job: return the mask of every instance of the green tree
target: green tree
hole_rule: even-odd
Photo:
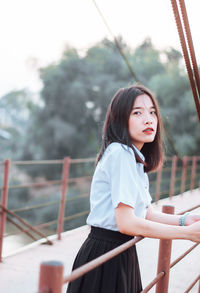
[[[113,43],[106,39],[88,49],[84,56],[80,56],[77,49],[67,47],[60,61],[56,64],[52,64],[40,70],[40,74],[43,85],[41,96],[43,105],[36,114],[29,129],[29,133],[27,147],[23,158],[60,159],[67,155],[75,158],[80,157],[94,156],[98,150],[105,113],[109,102],[115,91],[120,87],[126,86],[134,82],[124,61]],[[199,153],[198,143],[200,139],[197,123],[197,117],[187,76],[179,52],[172,48],[162,51],[156,50],[150,39],[147,39],[133,51],[119,38],[121,46],[142,83],[153,90],[156,94],[160,104],[165,127],[180,155],[191,153],[195,154]],[[168,144],[168,154],[173,155],[175,151]]]
[[[44,159],[52,159],[61,158],[67,155],[74,157],[89,156],[96,154],[101,130],[107,106],[115,90],[120,86],[124,86],[124,83],[130,82],[129,73],[123,61],[119,56],[119,53],[110,41],[104,39],[104,41],[89,49],[84,57],[79,56],[75,49],[67,48],[58,64],[53,64],[45,68],[41,69],[41,76],[44,86],[41,95],[44,105],[40,110],[36,116],[35,121],[30,131],[31,146],[38,144],[40,149],[35,155],[30,148],[25,151],[24,158],[32,157],[35,158],[39,156]]]
[[[23,156],[23,151],[26,146],[27,132],[28,128],[31,123],[32,115],[35,115],[38,107],[34,101],[34,97],[26,88],[21,90],[13,91],[3,96],[0,100],[0,131],[1,153],[1,161],[7,157],[14,159],[18,159]]]

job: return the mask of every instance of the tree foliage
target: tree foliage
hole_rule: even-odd
[[[51,64],[40,70],[40,76],[43,83],[43,88],[40,94],[40,103],[36,103],[34,96],[25,89],[11,92],[0,99],[0,125],[1,159],[8,157],[15,160],[61,159],[66,156],[71,156],[72,158],[89,157],[95,156],[99,149],[101,138],[101,132],[107,107],[114,93],[121,87],[125,87],[135,82],[125,63],[121,57],[115,45],[110,41],[106,39],[88,49],[83,57],[75,48],[67,47],[58,63]],[[120,37],[118,40],[134,71],[141,82],[155,93],[159,102],[166,132],[170,140],[165,139],[167,147],[167,155],[173,155],[176,148],[180,156],[187,155],[199,155],[200,134],[197,116],[193,99],[186,72],[183,63],[180,52],[172,48],[162,51],[157,50],[153,45],[150,39],[146,39],[143,43],[134,50],[130,49]],[[37,196],[34,189],[34,197],[31,197],[30,190],[13,190],[9,195],[8,208],[17,208],[22,205],[36,205],[48,200],[56,201],[60,196],[60,191],[50,195],[48,187],[42,196]],[[18,169],[11,184],[22,184],[20,176],[27,173],[31,174],[30,183],[35,179],[31,177],[45,176],[51,179],[60,179],[62,166],[52,165],[50,166],[34,166]],[[58,207],[52,206],[38,213],[32,211],[22,212],[22,216],[29,221],[30,217],[39,223],[55,219]],[[69,201],[67,215],[88,209],[88,199],[82,199]],[[70,174],[77,176],[91,172],[92,166],[84,166],[85,170],[78,165],[70,166]],[[70,187],[68,191],[68,197],[82,193]],[[73,227],[74,223],[67,222],[67,229]],[[85,220],[76,224],[82,225]],[[173,142],[172,146],[169,141]]]
[[[0,100],[0,134],[1,152],[0,159],[2,160],[9,157],[16,159],[21,158],[28,142],[27,138],[27,134],[28,130],[32,123],[32,118],[36,113],[39,107],[34,101],[34,96],[26,89],[19,90],[10,92],[4,96]]]
[[[18,130],[23,129],[21,136],[23,143],[17,139],[10,150],[22,150],[15,153],[22,159],[59,159],[68,155],[74,158],[93,156],[97,154],[101,138],[101,131],[107,107],[113,95],[119,88],[135,83],[124,61],[121,57],[116,47],[111,41],[105,39],[88,49],[83,57],[75,48],[67,47],[58,63],[51,64],[40,70],[40,76],[43,83],[43,88],[40,95],[43,104],[37,107],[31,102],[30,93],[20,92],[12,92],[1,100],[0,108],[6,106],[9,111],[14,128],[10,131],[14,140]],[[199,154],[199,148],[200,136],[197,116],[187,75],[185,71],[180,52],[172,48],[164,51],[157,50],[153,45],[150,39],[146,39],[143,43],[134,50],[129,47],[119,38],[120,43],[134,71],[141,82],[155,92],[160,105],[165,127],[180,155],[193,154]],[[167,154],[172,155],[174,151],[168,142]],[[22,115],[28,109],[28,119]]]

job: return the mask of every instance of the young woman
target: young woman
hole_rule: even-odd
[[[147,172],[157,169],[163,163],[163,154],[161,138],[162,123],[156,99],[148,89],[140,85],[136,85],[121,89],[116,93],[111,102],[107,112],[103,133],[103,140],[97,160],[97,166],[92,180],[90,200],[91,210],[86,223],[91,226],[91,232],[79,251],[74,263],[74,269],[111,250],[138,235],[154,238],[167,239],[188,239],[200,243],[200,215],[170,215],[154,211],[151,206],[151,197],[149,193],[149,185]],[[138,260],[135,245],[119,255],[80,278],[70,283],[67,292],[72,293],[139,293],[142,289]]]

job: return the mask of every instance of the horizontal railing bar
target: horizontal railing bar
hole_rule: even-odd
[[[175,260],[170,264],[170,269],[175,265],[187,255],[195,248],[200,244],[198,243],[195,244],[189,249]]]
[[[182,211],[179,213],[177,213],[177,215],[181,215],[187,212],[189,212],[196,209],[200,207],[200,204],[199,204],[195,206],[186,210]]]
[[[71,197],[67,199],[67,202],[73,200],[81,198],[85,198],[89,197],[89,193],[86,193],[76,196]]]
[[[52,225],[57,223],[59,221],[57,219],[44,223],[38,224],[35,226],[33,227],[36,228],[45,228]]]
[[[71,183],[77,182],[83,180],[92,179],[92,176],[84,176],[80,177],[74,178],[70,178],[69,177],[68,182]]]
[[[35,228],[37,229],[38,228],[45,228],[52,225],[53,224],[57,223],[57,219],[55,220],[53,220],[42,224],[38,224],[35,226],[32,227]],[[21,234],[21,232],[17,233],[15,233],[11,234],[11,233],[7,235],[6,236],[6,237],[12,235],[12,236]],[[24,229],[24,231],[25,233],[31,230],[29,229]]]
[[[95,158],[87,158],[83,159],[70,159],[70,163],[73,164],[80,163],[93,162],[97,159]]]
[[[45,203],[38,205],[30,206],[18,209],[14,209],[10,211],[15,212],[27,211],[33,209],[41,208],[44,207],[58,204],[59,203],[61,202],[58,200],[57,201],[49,202],[50,203]]]
[[[163,167],[162,172],[171,171],[171,166],[169,167]]]
[[[169,189],[167,190],[165,190],[161,192],[160,191],[160,195],[168,194],[167,198],[168,196],[169,198]]]
[[[157,182],[157,179],[153,180],[150,179],[149,181],[151,185]]]
[[[74,214],[70,216],[65,217],[64,220],[65,221],[80,217],[81,216],[85,215],[89,213],[89,209],[88,211],[86,211]],[[53,224],[57,223],[57,220],[58,219],[54,220],[41,224],[39,224],[35,226],[33,226],[33,228],[37,228],[35,229],[47,227]],[[11,235],[17,235],[21,233],[16,233],[14,234],[8,234]],[[27,229],[25,230],[24,231],[24,232],[28,231],[31,229]]]
[[[40,160],[38,161],[11,161],[11,164],[16,165],[31,165],[46,164],[62,164],[63,162],[63,160]]]
[[[167,193],[168,194],[169,193],[169,189],[167,190],[163,190],[165,191],[160,192],[160,195],[163,195]],[[180,192],[180,187],[179,187],[175,189],[174,192],[174,193],[179,192]],[[186,189],[191,186],[189,185],[191,184],[187,184],[186,186],[185,184],[185,191],[188,191]]]
[[[186,171],[187,175],[190,175],[190,173],[192,168],[192,163],[191,165],[187,165],[187,173]],[[188,173],[189,173],[189,174],[188,174]]]
[[[166,195],[169,194],[169,189],[167,189],[163,190],[161,193],[160,191],[160,196],[166,194]],[[185,191],[188,191],[189,189],[188,190],[186,189],[190,187],[190,183],[186,185],[185,186]],[[174,193],[179,192],[180,192],[180,187],[179,187],[175,189],[174,192]],[[169,197],[169,196],[170,195],[166,196]]]
[[[60,159],[61,160],[40,160],[36,161],[32,160],[22,161],[11,161],[11,164],[16,165],[28,165],[45,164],[62,164],[64,160]],[[79,159],[70,159],[70,162],[74,164],[74,163],[78,163],[91,162],[96,160],[96,158],[81,158]],[[173,157],[166,157],[165,159],[166,163],[167,161],[171,161]],[[192,160],[193,156],[187,156],[187,160],[190,161]],[[0,161],[0,165],[2,165],[5,163],[2,161]],[[198,161],[199,159],[200,161],[200,156],[196,156]],[[178,160],[182,161],[182,158],[178,158]]]
[[[69,282],[70,282],[78,278],[97,267],[116,256],[117,255],[131,247],[143,239],[143,237],[139,236],[121,245],[114,249],[95,259],[82,266],[77,269],[73,270],[71,274],[65,277],[63,281],[63,284]]]
[[[183,166],[176,166],[176,172],[182,170],[183,168]]]
[[[147,293],[157,282],[158,284],[159,279],[160,280],[163,276],[164,278],[165,272],[160,272],[147,286],[139,293]]]
[[[187,189],[187,187],[189,191],[190,189],[190,183],[189,183],[185,185],[185,189]]]
[[[21,185],[10,185],[9,188],[10,189],[27,188],[30,187],[38,187],[52,185],[61,184],[62,182],[62,180],[51,180],[53,181],[48,181],[37,183],[29,183]],[[70,178],[69,177],[68,182],[71,183],[77,182],[83,180],[92,179],[92,176],[84,176],[80,177],[74,178]],[[4,187],[0,187],[0,190],[4,189],[2,188]]]
[[[64,218],[64,221],[70,220],[76,218],[80,217],[81,216],[85,215],[89,213],[89,209],[88,211],[86,211],[78,213],[75,214]],[[34,228],[42,228],[47,227],[53,224],[57,223],[57,219],[55,220],[54,220],[41,224],[39,224],[35,226],[32,227]],[[14,234],[9,234],[12,235],[17,235],[20,233],[16,233]],[[27,230],[24,230],[24,232],[29,231],[29,229],[25,229]]]
[[[195,285],[198,281],[199,279],[200,281],[200,274],[192,283],[188,288],[189,289],[185,289],[187,290],[183,293],[189,293],[190,291]]]
[[[11,161],[11,164],[16,165],[32,165],[49,164],[63,164],[63,161],[65,160],[39,160],[37,161],[31,160],[27,161]],[[70,163],[72,164],[81,163],[93,162],[97,159],[95,158],[82,158],[78,159],[70,159]],[[4,164],[4,162],[0,162],[0,164]]]
[[[172,157],[165,157],[165,161],[172,160],[173,159],[173,155]],[[192,156],[187,156],[187,159],[190,160],[194,157]],[[183,158],[184,157],[177,157],[177,159],[181,161]],[[197,158],[198,158],[198,157],[197,156]],[[199,156],[199,158],[200,158],[200,157]]]
[[[85,215],[89,213],[89,209],[88,211],[86,211],[74,214],[70,216],[65,217],[64,220],[65,221],[80,217],[81,216]]]
[[[56,220],[53,220],[45,223],[39,224],[36,225],[35,228],[44,228],[52,225],[58,222],[57,218]]]
[[[176,183],[181,181],[182,179],[182,177],[176,177],[175,179]]]
[[[61,184],[62,182],[62,180],[50,180],[52,181],[48,181],[37,183],[29,183],[21,185],[10,185],[9,188],[10,189],[27,188],[28,187],[37,187],[51,185]],[[69,178],[68,181],[70,183],[79,182],[77,181],[92,179],[92,176],[83,176],[81,177],[73,178]],[[4,187],[0,187],[0,190],[4,189],[2,188]]]
[[[55,220],[53,220],[42,224],[38,224],[35,226],[32,227],[37,229],[40,228],[45,228],[54,224],[57,223],[57,219]],[[21,232],[17,232],[19,233],[15,233],[11,234],[11,233],[8,235],[7,236],[13,235],[12,236],[21,234]],[[29,229],[24,229],[24,232],[26,233],[31,230]]]
[[[53,181],[48,181],[37,183],[29,183],[21,185],[13,185],[9,186],[9,189],[27,188],[28,187],[39,187],[51,185],[57,184],[61,184],[62,182],[62,180],[51,180]],[[2,188],[2,187],[0,188],[1,190]]]

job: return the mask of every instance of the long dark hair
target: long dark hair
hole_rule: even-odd
[[[159,108],[156,99],[149,89],[141,85],[136,84],[126,88],[119,89],[112,99],[107,111],[106,117],[103,130],[102,143],[99,153],[97,157],[97,162],[100,160],[107,146],[113,142],[116,142],[127,145],[128,147],[132,148],[135,154],[137,162],[143,163],[145,172],[156,170],[163,162],[163,152],[161,135],[162,123]],[[132,145],[132,141],[129,133],[128,126],[128,121],[135,101],[137,97],[144,94],[148,95],[151,99],[155,107],[157,115],[158,121],[157,130],[154,141],[149,143],[144,143],[141,152],[145,157],[145,161],[144,163],[137,153]]]

